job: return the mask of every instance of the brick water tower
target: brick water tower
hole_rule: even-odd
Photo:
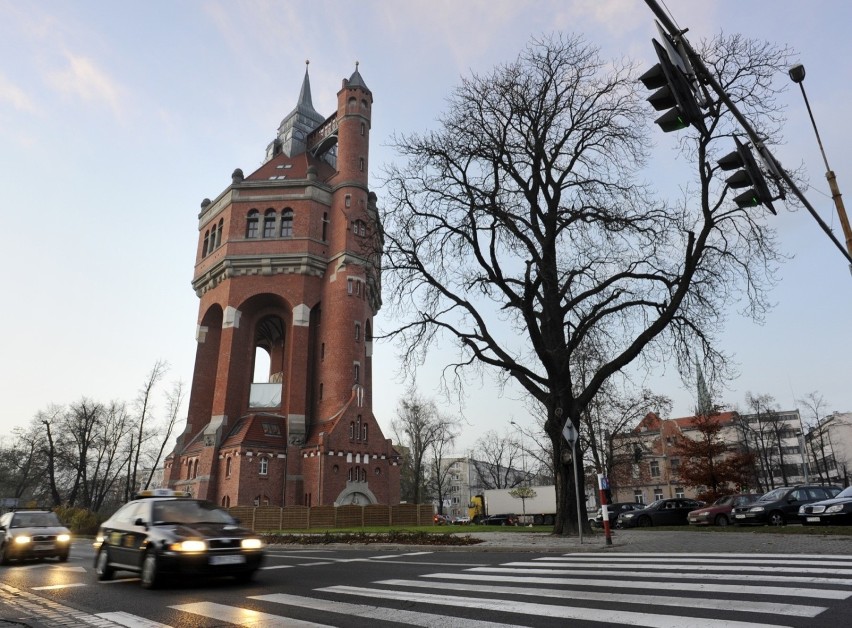
[[[266,505],[396,504],[400,493],[399,456],[378,425],[372,411],[372,326],[381,304],[381,236],[375,196],[368,188],[369,144],[373,98],[357,67],[337,94],[337,111],[325,118],[313,108],[307,67],[296,107],[282,121],[259,169],[247,176],[237,168],[228,187],[213,200],[202,201],[193,287],[200,299],[196,357],[186,427],[165,465],[168,485],[225,506]]]

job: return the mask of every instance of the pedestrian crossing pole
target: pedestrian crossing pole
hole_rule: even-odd
[[[597,474],[599,489],[599,495],[602,513],[602,524],[604,528],[606,543],[606,545],[612,545],[612,540],[610,523],[608,509],[607,489],[609,488],[608,479],[601,473]]]

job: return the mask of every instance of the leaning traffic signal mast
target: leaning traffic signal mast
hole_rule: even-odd
[[[685,30],[679,30],[655,0],[644,0],[661,24],[661,30],[673,45],[663,52],[679,71],[684,72],[678,66],[694,69],[695,77],[683,75],[688,85],[693,77],[699,84],[709,86],[738,122],[748,137],[752,148],[758,152],[779,188],[778,198],[784,198],[782,183],[798,198],[848,261],[852,264],[852,255],[834,235],[792,179],[765,145],[752,126],[718,82],[684,36]],[[775,199],[769,194],[768,186],[764,189],[760,186],[767,184],[750,150],[737,140],[737,153],[749,182],[744,184],[753,186],[747,193],[737,196],[735,201],[741,208],[763,204],[775,214],[770,201]],[[694,124],[704,135],[703,124],[699,127],[689,115],[690,106],[680,110],[687,115],[680,121],[685,123],[680,128]],[[654,39],[655,49],[663,67],[660,44]],[[657,123],[667,132],[678,129],[672,125],[663,126],[658,118]],[[655,69],[640,78],[650,89],[658,80],[649,85],[644,81]],[[743,175],[734,174],[735,182],[744,181]],[[657,94],[648,99],[654,105]],[[693,102],[698,103],[692,90]],[[725,161],[732,153],[719,161]],[[728,179],[728,185],[735,187]],[[741,166],[732,165],[731,169]],[[680,81],[675,77],[675,84]],[[720,162],[720,167],[725,168]]]
[[[721,169],[726,171],[741,168],[726,180],[729,187],[737,189],[745,187],[751,187],[733,199],[739,208],[755,207],[761,205],[765,205],[773,215],[778,215],[771,203],[773,199],[765,178],[749,148],[741,143],[739,139],[735,137],[736,147],[735,151],[718,160],[718,164]]]

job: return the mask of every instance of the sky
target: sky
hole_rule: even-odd
[[[5,199],[0,210],[0,259],[5,270],[0,319],[0,440],[51,404],[69,404],[84,396],[99,401],[132,400],[157,359],[170,363],[167,381],[191,382],[199,301],[191,288],[200,202],[225,190],[235,167],[249,173],[258,168],[281,120],[295,105],[308,59],[314,107],[325,116],[333,112],[341,80],[358,67],[374,96],[370,178],[381,205],[380,168],[397,157],[388,145],[391,134],[434,130],[450,92],[462,78],[514,59],[532,37],[559,31],[582,34],[608,58],[630,57],[650,68],[655,30],[651,10],[639,0],[329,1],[152,0],[131,3],[106,0],[0,1],[0,179]],[[819,391],[834,411],[851,411],[852,275],[844,258],[806,211],[792,212],[782,208],[773,219],[783,251],[792,258],[781,267],[771,298],[776,305],[761,325],[740,316],[738,303],[731,303],[722,349],[734,354],[741,376],[716,394],[720,403],[743,406],[746,391],[772,395],[783,409],[792,409],[807,392]],[[722,31],[793,46],[806,69],[805,88],[841,191],[852,188],[852,123],[846,109],[852,97],[852,43],[847,34],[852,4],[840,1],[749,0],[669,0],[667,6],[693,44]],[[799,89],[783,76],[789,88],[779,101],[787,108],[786,143],[775,152],[782,164],[803,168],[811,184],[807,196],[842,243],[843,239],[828,189],[822,158]],[[486,429],[503,433],[532,423],[516,391],[499,392],[489,379],[469,385],[459,451],[469,449]],[[374,353],[374,412],[387,435],[404,390],[393,345],[378,342]],[[672,417],[693,414],[696,386],[679,381],[672,365],[660,364],[658,370],[638,375],[655,392],[673,399]],[[659,131],[653,136],[659,167],[649,175],[661,188],[678,189],[673,138]],[[451,412],[459,411],[438,396],[437,377],[442,355],[434,355],[418,377],[419,392]],[[393,323],[380,311],[377,331]]]

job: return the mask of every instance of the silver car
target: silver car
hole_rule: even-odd
[[[63,562],[68,560],[71,538],[71,533],[59,520],[55,513],[49,511],[21,510],[5,513],[0,519],[0,564],[7,565],[13,559],[54,557]]]

